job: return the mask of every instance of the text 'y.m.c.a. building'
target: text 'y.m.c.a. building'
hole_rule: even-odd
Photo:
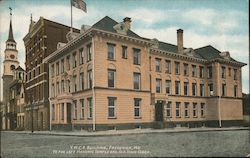
[[[51,121],[52,129],[90,129],[94,130],[109,129],[121,129],[155,127],[168,127],[185,126],[189,127],[208,126],[219,126],[240,125],[243,118],[242,109],[242,102],[241,67],[246,64],[234,60],[230,56],[228,52],[221,52],[211,46],[207,46],[197,49],[183,48],[183,30],[177,30],[177,45],[168,44],[154,39],[149,39],[141,37],[130,30],[131,18],[124,18],[123,22],[119,23],[106,16],[91,27],[89,26],[83,26],[79,35],[72,33],[72,39],[68,38],[68,43],[64,44],[62,43],[58,44],[58,49],[42,61],[49,64],[49,88]]]

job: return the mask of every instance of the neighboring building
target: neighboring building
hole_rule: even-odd
[[[94,130],[109,129],[118,129],[156,127],[166,127],[185,126],[189,127],[208,126],[224,126],[241,125],[243,120],[242,101],[242,96],[241,67],[246,64],[234,60],[230,56],[228,52],[221,52],[211,46],[207,46],[197,49],[183,48],[183,30],[177,30],[177,45],[168,44],[154,39],[150,40],[139,36],[130,30],[131,21],[130,18],[125,18],[123,22],[119,23],[106,16],[91,27],[82,27],[81,34],[58,49],[42,61],[49,64],[49,87],[51,87],[49,93],[51,113],[52,129],[90,129]]]
[[[23,70],[20,66],[14,70],[13,73],[13,81],[10,83],[9,88],[9,102],[7,115],[9,122],[9,126],[11,130],[23,130],[24,128],[24,94],[25,74],[25,70]]]
[[[19,66],[18,55],[18,51],[16,48],[16,43],[14,39],[12,27],[12,20],[11,18],[12,14],[10,14],[10,20],[9,33],[8,38],[6,42],[6,48],[4,52],[4,59],[3,63],[4,69],[2,78],[3,80],[3,105],[2,109],[4,109],[4,113],[2,117],[2,123],[3,129],[10,129],[11,120],[10,119],[9,114],[13,112],[11,110],[10,112],[9,101],[9,87],[11,83],[13,80],[13,70],[14,70]]]
[[[36,22],[34,22],[31,17],[31,22],[29,27],[29,31],[23,39],[25,47],[26,53],[26,60],[25,64],[26,70],[26,84],[25,89],[26,87],[25,103],[27,104],[25,108],[26,125],[25,129],[42,130],[49,130],[49,103],[48,96],[49,92],[48,81],[48,73],[47,64],[42,63],[42,60],[56,50],[58,42],[66,42],[66,35],[70,29],[69,27],[40,17],[40,19]]]

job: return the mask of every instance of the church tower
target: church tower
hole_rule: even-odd
[[[4,67],[2,79],[3,79],[3,102],[5,105],[8,101],[9,95],[9,85],[10,83],[13,79],[13,70],[15,70],[19,65],[18,56],[18,52],[16,48],[16,43],[14,39],[12,27],[12,10],[10,7],[10,18],[9,33],[8,38],[6,42],[6,48],[4,52],[4,58],[3,65]]]

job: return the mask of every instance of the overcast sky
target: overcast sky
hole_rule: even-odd
[[[249,0],[84,0],[87,4],[87,13],[73,7],[73,26],[80,29],[82,24],[92,25],[107,15],[120,23],[124,17],[132,17],[132,30],[141,36],[149,38],[154,38],[169,43],[176,44],[176,30],[181,27],[184,31],[184,47],[200,48],[207,45],[211,45],[221,51],[229,51],[232,57],[237,60],[245,63],[249,63],[249,34],[248,30],[249,10]],[[5,42],[8,36],[9,20],[9,5],[13,10],[13,27],[14,37],[17,43],[19,62],[24,69],[25,55],[24,43],[22,39],[27,34],[30,21],[30,15],[32,12],[33,20],[37,21],[41,15],[47,19],[61,23],[66,25],[70,25],[70,0],[0,0],[0,35],[1,69],[4,54]],[[249,93],[249,65],[242,68],[243,92]]]

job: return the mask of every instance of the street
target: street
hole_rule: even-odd
[[[249,130],[236,130],[234,131],[219,131],[172,133],[135,134],[133,135],[107,136],[86,137],[66,136],[38,135],[10,133],[6,132],[1,132],[1,156],[5,158],[14,157],[99,157],[97,156],[106,157],[164,157],[182,157],[186,156],[197,157],[211,156],[240,157],[245,157],[250,153]]]

